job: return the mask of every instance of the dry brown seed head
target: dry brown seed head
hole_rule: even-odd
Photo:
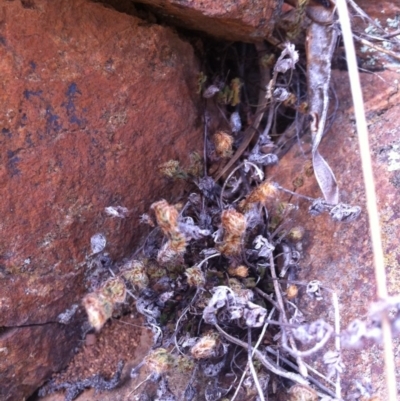
[[[87,314],[90,325],[95,328],[96,331],[100,331],[106,322],[112,315],[113,305],[112,301],[105,297],[101,294],[97,292],[87,294],[84,298],[82,302]]]
[[[265,180],[251,192],[248,196],[244,201],[240,202],[240,208],[245,211],[249,209],[250,205],[256,203],[265,203],[270,199],[275,197],[278,191],[275,185],[269,181]]]
[[[187,277],[187,281],[190,286],[195,287],[203,287],[205,283],[205,278],[203,273],[200,267],[194,266],[194,267],[186,269],[185,274]]]
[[[140,289],[144,289],[148,286],[149,282],[148,275],[147,277],[145,266],[143,262],[138,260],[131,260],[122,267],[122,275],[132,286]]]
[[[188,176],[187,175],[181,167],[179,161],[175,160],[170,160],[166,162],[159,165],[158,168],[159,172],[164,176],[170,178],[176,179],[181,178],[179,179],[184,179]]]
[[[234,209],[223,210],[221,217],[221,224],[224,231],[224,237],[222,243],[218,245],[219,251],[225,255],[229,256],[238,255],[241,251],[241,245],[242,237],[245,232],[247,223],[245,217],[242,213],[238,212]]]
[[[241,251],[241,237],[225,234],[224,237],[223,242],[217,246],[217,248],[220,252],[226,256],[231,256],[238,255]]]
[[[245,287],[244,286],[238,279],[234,278],[229,278],[228,281],[228,285],[237,295],[243,291]]]
[[[161,348],[157,348],[149,353],[145,358],[145,364],[150,371],[159,374],[165,373],[173,367],[175,363],[175,359],[167,349]]]
[[[150,279],[156,280],[159,279],[167,274],[167,273],[166,269],[158,264],[157,262],[153,261],[146,261],[146,272]]]
[[[244,233],[246,229],[246,218],[242,213],[238,212],[234,209],[223,210],[221,217],[221,222],[222,226],[226,233],[237,237],[241,237]]]
[[[154,209],[158,225],[160,226],[163,232],[170,240],[160,252],[158,259],[167,260],[171,260],[175,254],[179,255],[185,253],[186,243],[186,239],[179,229],[178,225],[179,213],[177,207],[168,204],[165,200],[161,200],[152,204],[150,208]]]
[[[264,68],[272,68],[276,61],[276,58],[274,54],[265,54],[261,59],[261,63]]]
[[[293,284],[289,286],[286,291],[287,298],[290,300],[292,300],[297,297],[298,293],[298,287],[295,285]]]
[[[126,289],[124,281],[120,277],[116,277],[110,279],[105,282],[99,290],[100,294],[109,299],[114,303],[123,303],[126,298]]]
[[[205,359],[214,356],[216,351],[216,348],[218,344],[218,336],[213,333],[205,335],[199,339],[195,345],[191,349],[191,354],[194,358],[199,359]]]
[[[308,113],[309,109],[309,106],[307,102],[303,102],[299,104],[298,111],[303,114],[304,114]]]
[[[214,134],[213,139],[214,144],[217,155],[222,158],[230,157],[232,154],[233,137],[227,133],[223,131],[219,131]]]
[[[301,240],[303,238],[304,234],[305,231],[303,227],[299,226],[295,227],[294,227],[289,231],[288,236],[292,241],[297,242]]]
[[[304,185],[304,177],[302,175],[298,175],[300,176],[295,177],[293,181],[292,182],[294,189],[295,190],[296,190]]]
[[[245,265],[241,265],[237,267],[229,267],[228,270],[229,275],[242,278],[246,277],[249,275],[249,271],[248,267],[244,266]]]
[[[190,358],[185,355],[179,355],[176,359],[176,365],[179,372],[185,374],[190,374],[193,370],[195,366],[194,361]]]
[[[309,177],[313,176],[314,173],[313,164],[311,160],[308,160],[304,165],[303,170],[306,176]]]
[[[183,263],[183,255],[185,250],[186,242],[175,242],[174,245],[171,241],[167,241],[163,247],[159,251],[157,257],[157,262],[164,266],[169,265],[179,265]]]
[[[201,176],[203,172],[203,165],[204,161],[203,160],[203,156],[201,155],[197,152],[193,152],[189,155],[190,159],[190,165],[187,171],[189,175],[190,174],[196,177],[201,177]]]
[[[262,199],[259,201],[264,202],[267,198],[276,196],[276,195],[278,191],[276,187],[273,183],[270,182],[265,180],[257,187],[257,189],[260,194]]]
[[[173,206],[168,204],[168,202],[164,200],[159,201],[154,203],[151,206],[155,213],[158,224],[166,236],[170,236],[173,231],[177,230],[179,213],[177,209]]]

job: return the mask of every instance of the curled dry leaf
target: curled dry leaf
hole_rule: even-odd
[[[349,222],[353,221],[358,218],[361,212],[361,208],[358,206],[352,206],[341,203],[339,203],[331,209],[329,213],[333,220],[343,222]]]
[[[277,164],[279,160],[277,155],[271,153],[265,154],[258,153],[256,154],[253,153],[249,156],[248,161],[264,166]]]
[[[326,21],[323,23],[312,21],[307,31],[307,68],[309,107],[309,113],[311,120],[312,148],[312,153],[314,173],[325,199],[327,203],[334,205],[338,203],[339,197],[338,186],[334,175],[330,167],[323,157],[319,153],[318,148],[324,134],[328,111],[329,101],[329,89],[331,73],[331,60],[337,41],[337,31],[333,25],[333,13],[326,15]]]
[[[295,49],[295,45],[288,42],[284,43],[284,48],[274,67],[274,71],[281,73],[285,73],[286,72],[290,69],[294,69],[295,68],[295,64],[298,62],[299,58],[298,52]]]
[[[289,300],[292,300],[296,298],[298,294],[298,287],[296,285],[292,284],[287,288],[286,293],[286,295]]]
[[[328,372],[327,376],[329,380],[330,379],[336,375],[338,373],[342,373],[344,369],[344,365],[341,360],[341,356],[339,352],[335,350],[335,351],[330,350],[325,353],[323,357],[323,361],[328,367]]]
[[[236,133],[240,131],[242,127],[242,124],[240,116],[238,112],[233,112],[230,117],[230,123],[231,131],[234,133]]]
[[[210,85],[205,89],[203,93],[203,97],[207,99],[212,97],[217,93],[221,90],[220,89],[218,86],[214,85]]]
[[[91,245],[92,253],[95,254],[99,253],[103,251],[106,245],[106,237],[101,233],[97,233],[91,237]]]
[[[333,330],[331,326],[323,320],[319,319],[309,324],[304,324],[292,330],[294,337],[302,343],[307,344],[321,341],[327,334],[332,332]]]
[[[268,258],[270,257],[275,248],[266,238],[261,235],[257,235],[253,242],[254,249],[257,251],[259,257]]]
[[[261,327],[264,325],[267,314],[267,310],[264,308],[251,302],[247,302],[247,304],[244,310],[243,316],[245,320],[245,324],[249,327],[255,328],[257,327]]]
[[[183,234],[187,241],[200,239],[210,235],[210,231],[206,229],[202,229],[194,224],[194,222],[192,218],[186,218],[182,220],[184,221],[180,221],[178,226],[181,233]]]
[[[321,282],[317,280],[311,280],[307,285],[306,289],[306,293],[311,297],[319,301],[323,299],[322,297],[321,290]]]
[[[285,88],[277,87],[273,92],[273,97],[275,101],[282,102],[288,99],[290,95],[290,94]]]

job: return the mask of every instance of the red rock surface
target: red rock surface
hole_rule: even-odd
[[[230,41],[256,42],[270,35],[276,22],[276,18],[280,11],[280,2],[276,0],[256,0],[252,1],[244,0],[227,0],[223,1],[209,0],[196,1],[182,0],[142,0],[140,2],[153,6],[155,11],[165,17],[171,22],[175,24],[179,24],[189,29],[194,30],[202,31],[214,37]]]
[[[320,150],[332,168],[338,180],[341,202],[362,206],[363,210],[359,219],[350,223],[335,223],[326,214],[312,218],[308,212],[309,202],[292,200],[299,203],[300,210],[295,216],[294,225],[300,224],[306,231],[303,243],[304,251],[299,277],[304,283],[316,279],[337,292],[340,304],[341,323],[343,330],[354,319],[366,319],[369,306],[375,299],[375,277],[365,201],[365,197],[357,135],[355,130],[354,115],[347,72],[333,71],[332,81],[340,103],[333,126],[322,142]],[[400,166],[396,165],[396,154],[400,158],[400,131],[398,123],[400,116],[399,74],[387,71],[376,74],[361,74],[361,80],[364,93],[377,194],[379,205],[388,282],[388,290],[391,295],[400,293],[400,272],[398,268],[400,255],[400,210],[398,201],[400,194]],[[360,351],[343,351],[346,370],[342,376],[344,395],[349,395],[354,389],[355,379],[361,382],[370,380],[381,400],[387,399],[382,350],[380,346],[372,346]],[[272,172],[274,180],[289,189],[293,189],[293,181],[301,176],[305,184],[297,192],[312,197],[321,197],[315,178],[306,174],[310,156],[306,137],[301,150],[296,144]],[[310,321],[322,316],[332,319],[333,313],[329,294],[325,292],[325,302],[312,301],[306,296],[302,297],[301,307]],[[400,372],[399,339],[395,339],[394,351],[398,372]],[[317,359],[313,356],[307,360],[313,362]]]
[[[199,120],[199,100],[196,91],[198,65],[191,47],[170,30],[83,0],[34,0],[3,2],[0,9],[0,72],[1,78],[0,105],[0,186],[1,190],[0,261],[0,349],[6,348],[8,353],[0,359],[0,400],[20,400],[36,389],[51,372],[62,367],[71,355],[79,333],[57,323],[58,315],[80,301],[85,289],[85,259],[90,253],[90,237],[102,232],[107,238],[106,250],[114,259],[129,255],[142,232],[138,225],[138,216],[147,210],[151,202],[174,192],[169,184],[156,174],[156,165],[172,158],[179,159],[187,165],[189,152],[201,149],[202,138]],[[110,218],[105,213],[103,208],[118,205],[128,208],[130,213],[126,219]]]

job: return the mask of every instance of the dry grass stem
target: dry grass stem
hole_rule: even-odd
[[[384,53],[395,59],[400,61],[400,55],[397,53],[383,47],[377,45],[367,40],[354,35],[354,38],[362,44],[371,48],[382,53]]]
[[[363,98],[362,94],[352,33],[347,5],[345,0],[337,0],[336,4],[340,22],[346,51],[346,55],[350,79],[350,83],[353,100],[360,150],[361,159],[367,203],[372,245],[374,257],[375,273],[377,288],[377,295],[379,299],[386,299],[388,295],[387,288],[384,260],[384,255],[382,245],[381,232],[372,165],[367,125],[365,115]],[[395,370],[393,351],[392,335],[388,317],[386,312],[382,320],[384,355],[386,370],[386,376],[389,401],[397,401],[397,396]]]

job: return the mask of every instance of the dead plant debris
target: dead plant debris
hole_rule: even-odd
[[[333,172],[317,148],[329,124],[330,70],[339,32],[333,1],[325,1],[309,6],[306,1],[299,3],[285,40],[277,47],[260,43],[255,50],[243,44],[232,47],[236,68],[224,68],[225,54],[219,71],[212,69],[199,77],[198,90],[205,100],[205,136],[204,157],[193,155],[191,167],[184,169],[177,160],[163,162],[158,171],[168,179],[186,180],[191,193],[184,202],[174,204],[162,199],[152,204],[149,213],[141,216],[140,221],[152,230],[134,257],[122,263],[98,263],[105,258],[106,238],[100,233],[92,237],[90,292],[83,301],[90,325],[97,331],[110,329],[105,323],[113,316],[122,316],[134,308],[144,317],[154,336],[154,347],[141,363],[130,371],[133,379],[143,367],[150,373],[132,392],[132,400],[150,400],[146,384],[157,384],[156,400],[196,400],[275,399],[300,400],[342,400],[340,377],[344,369],[341,356],[344,348],[356,348],[383,338],[379,319],[388,310],[392,311],[390,323],[394,333],[400,333],[400,298],[394,297],[373,306],[368,321],[356,321],[341,332],[338,300],[335,292],[316,279],[308,283],[296,281],[296,273],[301,263],[303,228],[294,224],[299,202],[308,202],[310,216],[329,217],[338,222],[350,223],[359,216],[362,208],[339,202],[339,189]],[[306,133],[312,136],[312,159],[304,162],[307,176],[315,175],[324,198],[315,199],[301,194],[302,180],[294,182],[293,188],[284,188],[266,176],[267,166],[278,162],[289,146]],[[83,389],[91,387],[101,391],[117,387],[123,363],[114,359],[104,377],[91,369],[77,369],[75,376],[64,382],[62,374],[45,386],[40,395],[64,389],[66,401],[72,401]],[[312,320],[307,320],[297,305],[298,298],[306,296],[325,304],[333,317],[332,321],[317,316]],[[168,381],[171,371],[179,371],[189,379],[182,394],[174,394]],[[218,110],[225,122],[214,131],[210,132],[211,108]],[[113,218],[125,218],[129,212],[125,207],[106,207],[106,213]],[[307,25],[306,62],[303,49],[297,38],[303,25]],[[311,356],[322,359],[325,369],[320,373],[305,360]],[[372,394],[372,390],[360,384],[353,399]],[[245,59],[249,57],[258,59],[258,75]]]

